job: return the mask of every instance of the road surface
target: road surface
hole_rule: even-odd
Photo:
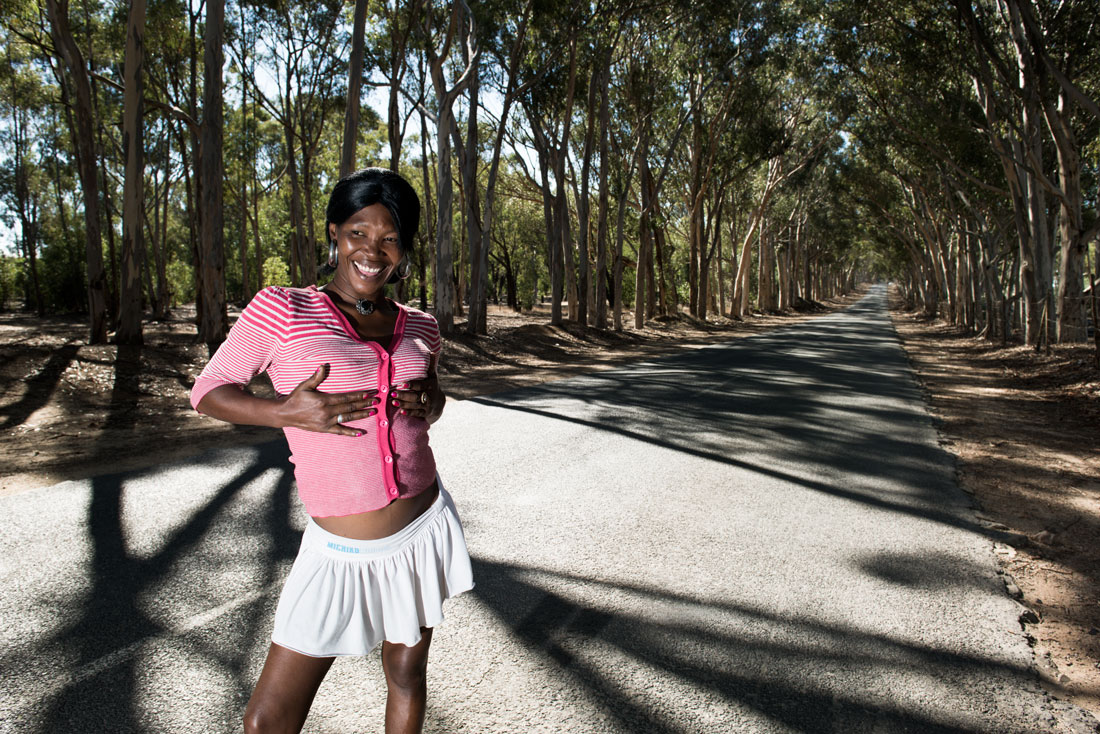
[[[1094,732],[1096,721],[1041,692],[1019,618],[1022,608],[1007,596],[993,556],[998,534],[979,523],[960,489],[886,314],[882,286],[850,309],[779,331],[528,389],[450,404],[431,434],[444,482],[457,500],[475,565],[477,588],[447,605],[447,619],[435,633],[430,671],[429,732],[834,732],[846,734],[908,732]],[[281,444],[222,450],[154,470],[70,482],[0,498],[0,665],[0,732],[238,732],[241,713],[263,660],[281,579],[290,567],[303,521]],[[381,731],[384,689],[377,652],[365,658],[338,660],[319,694],[305,730],[324,733]]]

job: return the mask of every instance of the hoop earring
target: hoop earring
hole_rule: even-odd
[[[335,268],[338,262],[337,245],[335,240],[330,240],[330,244],[328,258],[328,263],[329,267]]]
[[[402,275],[399,265],[398,276],[400,280],[404,280],[408,279],[411,275],[411,262],[406,255],[403,262],[404,266],[404,271]]]

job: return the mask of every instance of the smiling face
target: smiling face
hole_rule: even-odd
[[[376,203],[359,210],[340,225],[329,223],[329,236],[337,242],[338,262],[332,283],[343,295],[359,299],[376,300],[402,259],[398,231],[387,208],[382,203]]]

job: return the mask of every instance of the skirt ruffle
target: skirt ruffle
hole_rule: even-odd
[[[305,531],[298,556],[284,586],[276,612],[272,642],[303,654],[319,657],[367,654],[383,641],[412,646],[421,640],[421,628],[436,627],[443,619],[442,602],[474,587],[472,569],[460,521],[450,495],[441,486],[439,496],[429,509],[396,534],[377,540],[352,540],[326,532],[311,519]]]

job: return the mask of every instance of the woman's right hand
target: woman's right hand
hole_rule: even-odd
[[[310,431],[355,436],[361,435],[362,431],[342,425],[377,414],[377,390],[369,390],[346,393],[327,393],[316,390],[328,375],[330,365],[324,364],[311,376],[298,385],[291,393],[281,400],[279,411],[283,427],[293,427]]]
[[[353,436],[363,435],[361,431],[343,424],[376,415],[378,400],[376,389],[343,393],[326,393],[316,390],[329,374],[329,365],[324,364],[311,376],[302,382],[287,396],[271,399],[254,396],[235,384],[224,384],[209,391],[198,404],[199,411],[214,418],[235,424],[258,425],[279,428],[295,427],[304,430]]]

